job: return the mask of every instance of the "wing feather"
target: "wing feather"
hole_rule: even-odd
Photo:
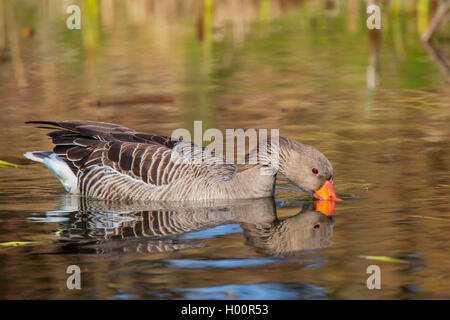
[[[190,173],[193,177],[204,176],[211,178],[230,179],[235,173],[236,169],[233,164],[227,164],[224,158],[216,155],[208,149],[191,143],[161,135],[140,133],[128,128],[108,123],[85,121],[68,121],[62,122],[32,121],[27,123],[42,125],[49,129],[55,130],[48,133],[54,144],[54,153],[68,163],[74,173],[86,180],[90,178],[97,177],[103,181],[113,182],[117,184],[108,192],[117,192],[122,186],[123,179],[109,177],[109,175],[89,174],[89,170],[100,167],[107,167],[116,172],[154,186],[166,185]],[[89,183],[88,187],[99,186],[95,181]],[[97,194],[103,194],[105,190],[92,190]]]

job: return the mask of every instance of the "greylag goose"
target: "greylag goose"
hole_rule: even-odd
[[[26,123],[37,124],[41,128],[53,129],[47,135],[51,137],[54,145],[53,151],[37,151],[24,153],[25,157],[44,164],[60,181],[68,193],[78,193],[91,198],[111,200],[197,200],[220,199],[249,199],[273,196],[277,172],[281,173],[298,187],[320,199],[337,200],[333,186],[333,167],[327,158],[315,148],[288,138],[280,137],[276,147],[267,142],[266,158],[259,158],[256,164],[233,164],[213,152],[204,152],[207,148],[197,146],[193,143],[160,135],[140,133],[122,126],[102,122],[80,121],[50,122],[46,121],[30,121]],[[276,151],[279,160],[275,167],[269,159]],[[270,174],[261,174],[262,169],[270,170]],[[246,157],[256,152],[254,149]]]

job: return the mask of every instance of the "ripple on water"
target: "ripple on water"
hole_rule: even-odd
[[[247,299],[262,300],[285,299],[330,299],[325,292],[326,288],[321,287],[309,284],[297,283],[263,283],[259,284],[235,284],[220,286],[216,286],[197,288],[186,288],[174,290],[172,291],[180,295],[185,299],[190,299],[211,300],[222,299],[226,300],[231,299]]]

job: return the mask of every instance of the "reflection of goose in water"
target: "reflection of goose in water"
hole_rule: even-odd
[[[167,252],[203,246],[198,240],[205,236],[200,235],[196,237],[189,233],[207,230],[214,236],[214,227],[239,224],[242,230],[247,243],[260,252],[277,255],[284,255],[300,251],[330,246],[329,239],[332,235],[334,220],[332,216],[328,216],[313,209],[318,207],[317,203],[305,203],[297,214],[284,218],[277,217],[277,211],[289,210],[293,208],[276,208],[272,198],[228,202],[224,201],[170,203],[164,202],[150,204],[143,208],[137,208],[135,204],[128,206],[122,203],[92,201],[72,196],[68,198],[73,203],[63,211],[73,211],[68,221],[62,224],[59,233],[63,242],[77,242],[81,244],[96,242],[96,248],[102,248],[101,252],[105,252],[105,248],[115,248],[120,251]]]
[[[315,211],[308,205],[299,213],[294,216],[282,220],[274,219],[271,223],[255,224],[241,224],[247,243],[264,253],[278,255],[280,254],[285,255],[305,250],[317,249],[329,246],[331,244],[329,240],[333,233],[333,229],[334,221],[333,217],[324,215],[320,212]]]

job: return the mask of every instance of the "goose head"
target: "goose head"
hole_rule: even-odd
[[[325,155],[312,146],[306,145],[294,140],[280,137],[280,154],[279,171],[294,184],[299,188],[311,194],[316,198],[323,200],[341,200],[335,194],[333,183],[333,178],[334,174],[332,165]]]

